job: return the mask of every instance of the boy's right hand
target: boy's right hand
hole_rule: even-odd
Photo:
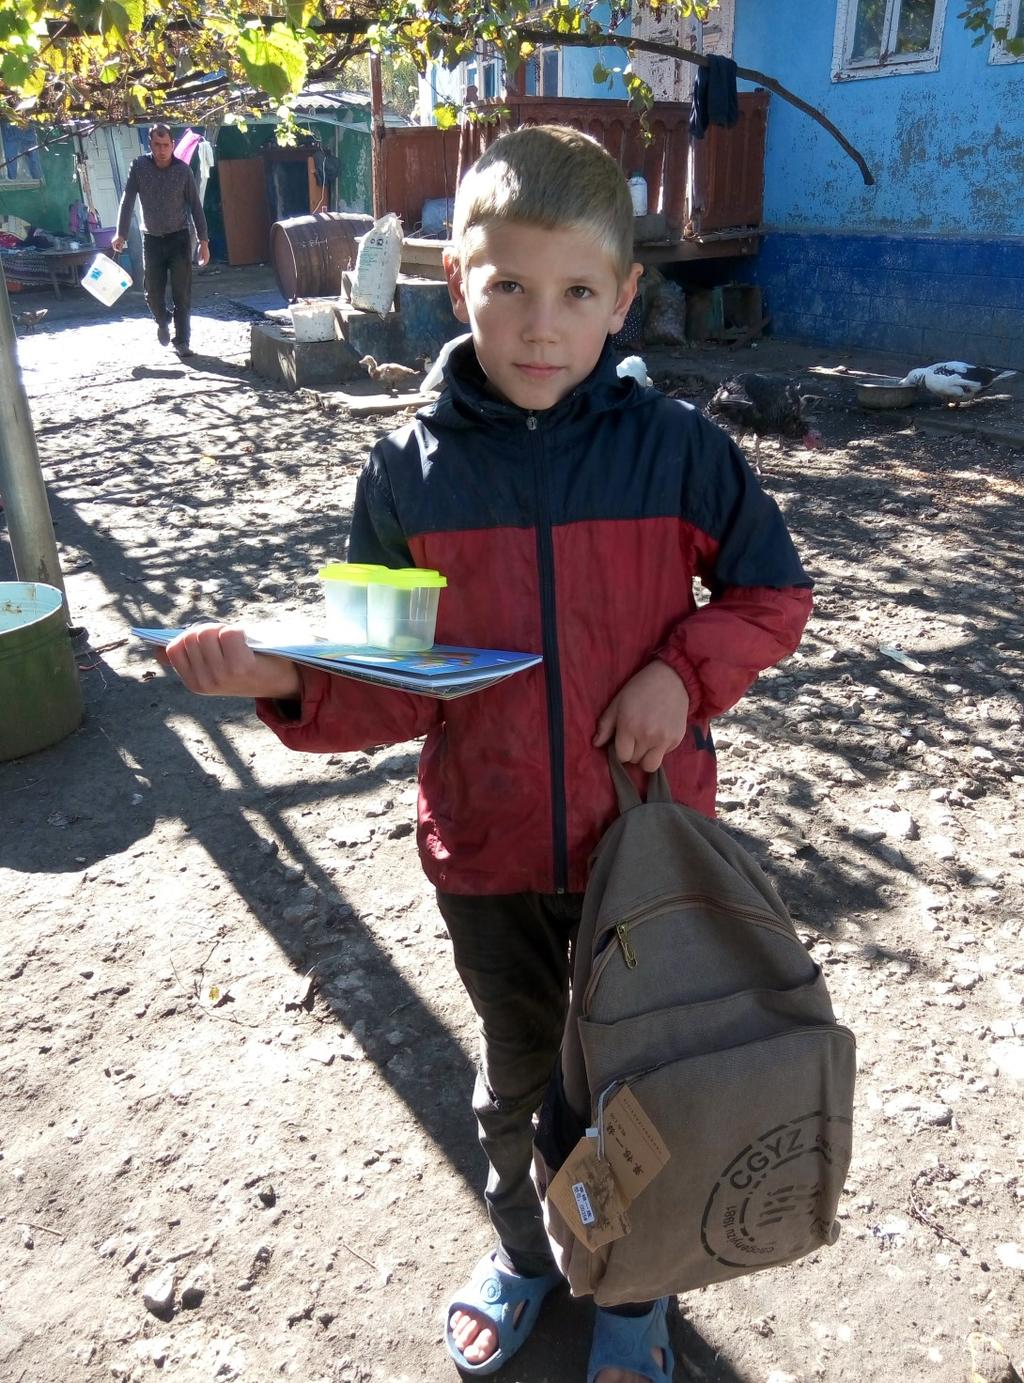
[[[207,624],[188,629],[166,645],[164,660],[170,665],[189,689],[199,694],[288,700],[301,696],[301,681],[297,666],[289,660],[256,653],[247,645],[244,630],[227,625]]]

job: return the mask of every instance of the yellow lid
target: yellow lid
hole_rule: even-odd
[[[318,570],[318,577],[325,581],[338,581],[364,585],[380,580],[379,574],[388,570],[382,566],[370,564],[336,562],[328,564]]]
[[[445,588],[448,580],[435,570],[411,567],[398,569],[379,569],[370,579],[370,584],[388,586],[400,589]]]

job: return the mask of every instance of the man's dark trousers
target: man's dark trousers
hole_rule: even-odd
[[[191,265],[192,248],[189,230],[183,230],[165,235],[144,235],[144,262],[145,294],[150,311],[159,326],[167,323],[166,288],[169,276],[173,306],[174,344],[180,347],[189,347],[192,272]]]

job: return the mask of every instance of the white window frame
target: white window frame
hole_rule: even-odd
[[[1011,33],[1017,32],[1024,38],[1024,27],[1021,22],[1024,17],[1024,0],[996,0],[992,21],[994,28],[1005,28]],[[1024,55],[1016,55],[993,36],[988,62],[994,64],[1006,64],[1024,62]]]
[[[504,86],[503,65],[501,59],[489,44],[480,42],[472,58],[464,60],[460,67],[460,78],[461,98],[464,103],[467,98],[466,94],[470,85],[475,85],[477,92],[477,101],[481,103],[500,100]],[[484,78],[485,68],[493,71],[495,87],[494,95],[490,97],[486,96],[484,90]],[[472,83],[468,80],[470,67],[475,68],[476,80]]]
[[[937,71],[939,66],[947,0],[936,0],[929,49],[917,55],[881,55],[877,58],[853,60],[850,55],[853,44],[860,0],[838,0],[832,71],[832,80],[836,82],[886,76],[895,76]],[[895,38],[902,0],[887,0],[885,31],[890,42]]]
[[[2,125],[0,127],[0,190],[6,189],[11,190],[19,188],[30,189],[37,188],[42,185],[42,179],[30,176],[20,176],[18,169],[18,163],[27,155],[21,155],[16,163],[8,163],[9,153],[4,142]]]

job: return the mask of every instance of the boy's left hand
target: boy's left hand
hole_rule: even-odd
[[[664,756],[681,742],[685,733],[689,706],[688,694],[682,680],[666,663],[656,660],[632,677],[617,694],[599,719],[593,745],[599,748],[613,741],[621,762],[637,764],[646,772],[654,772],[661,766]]]

